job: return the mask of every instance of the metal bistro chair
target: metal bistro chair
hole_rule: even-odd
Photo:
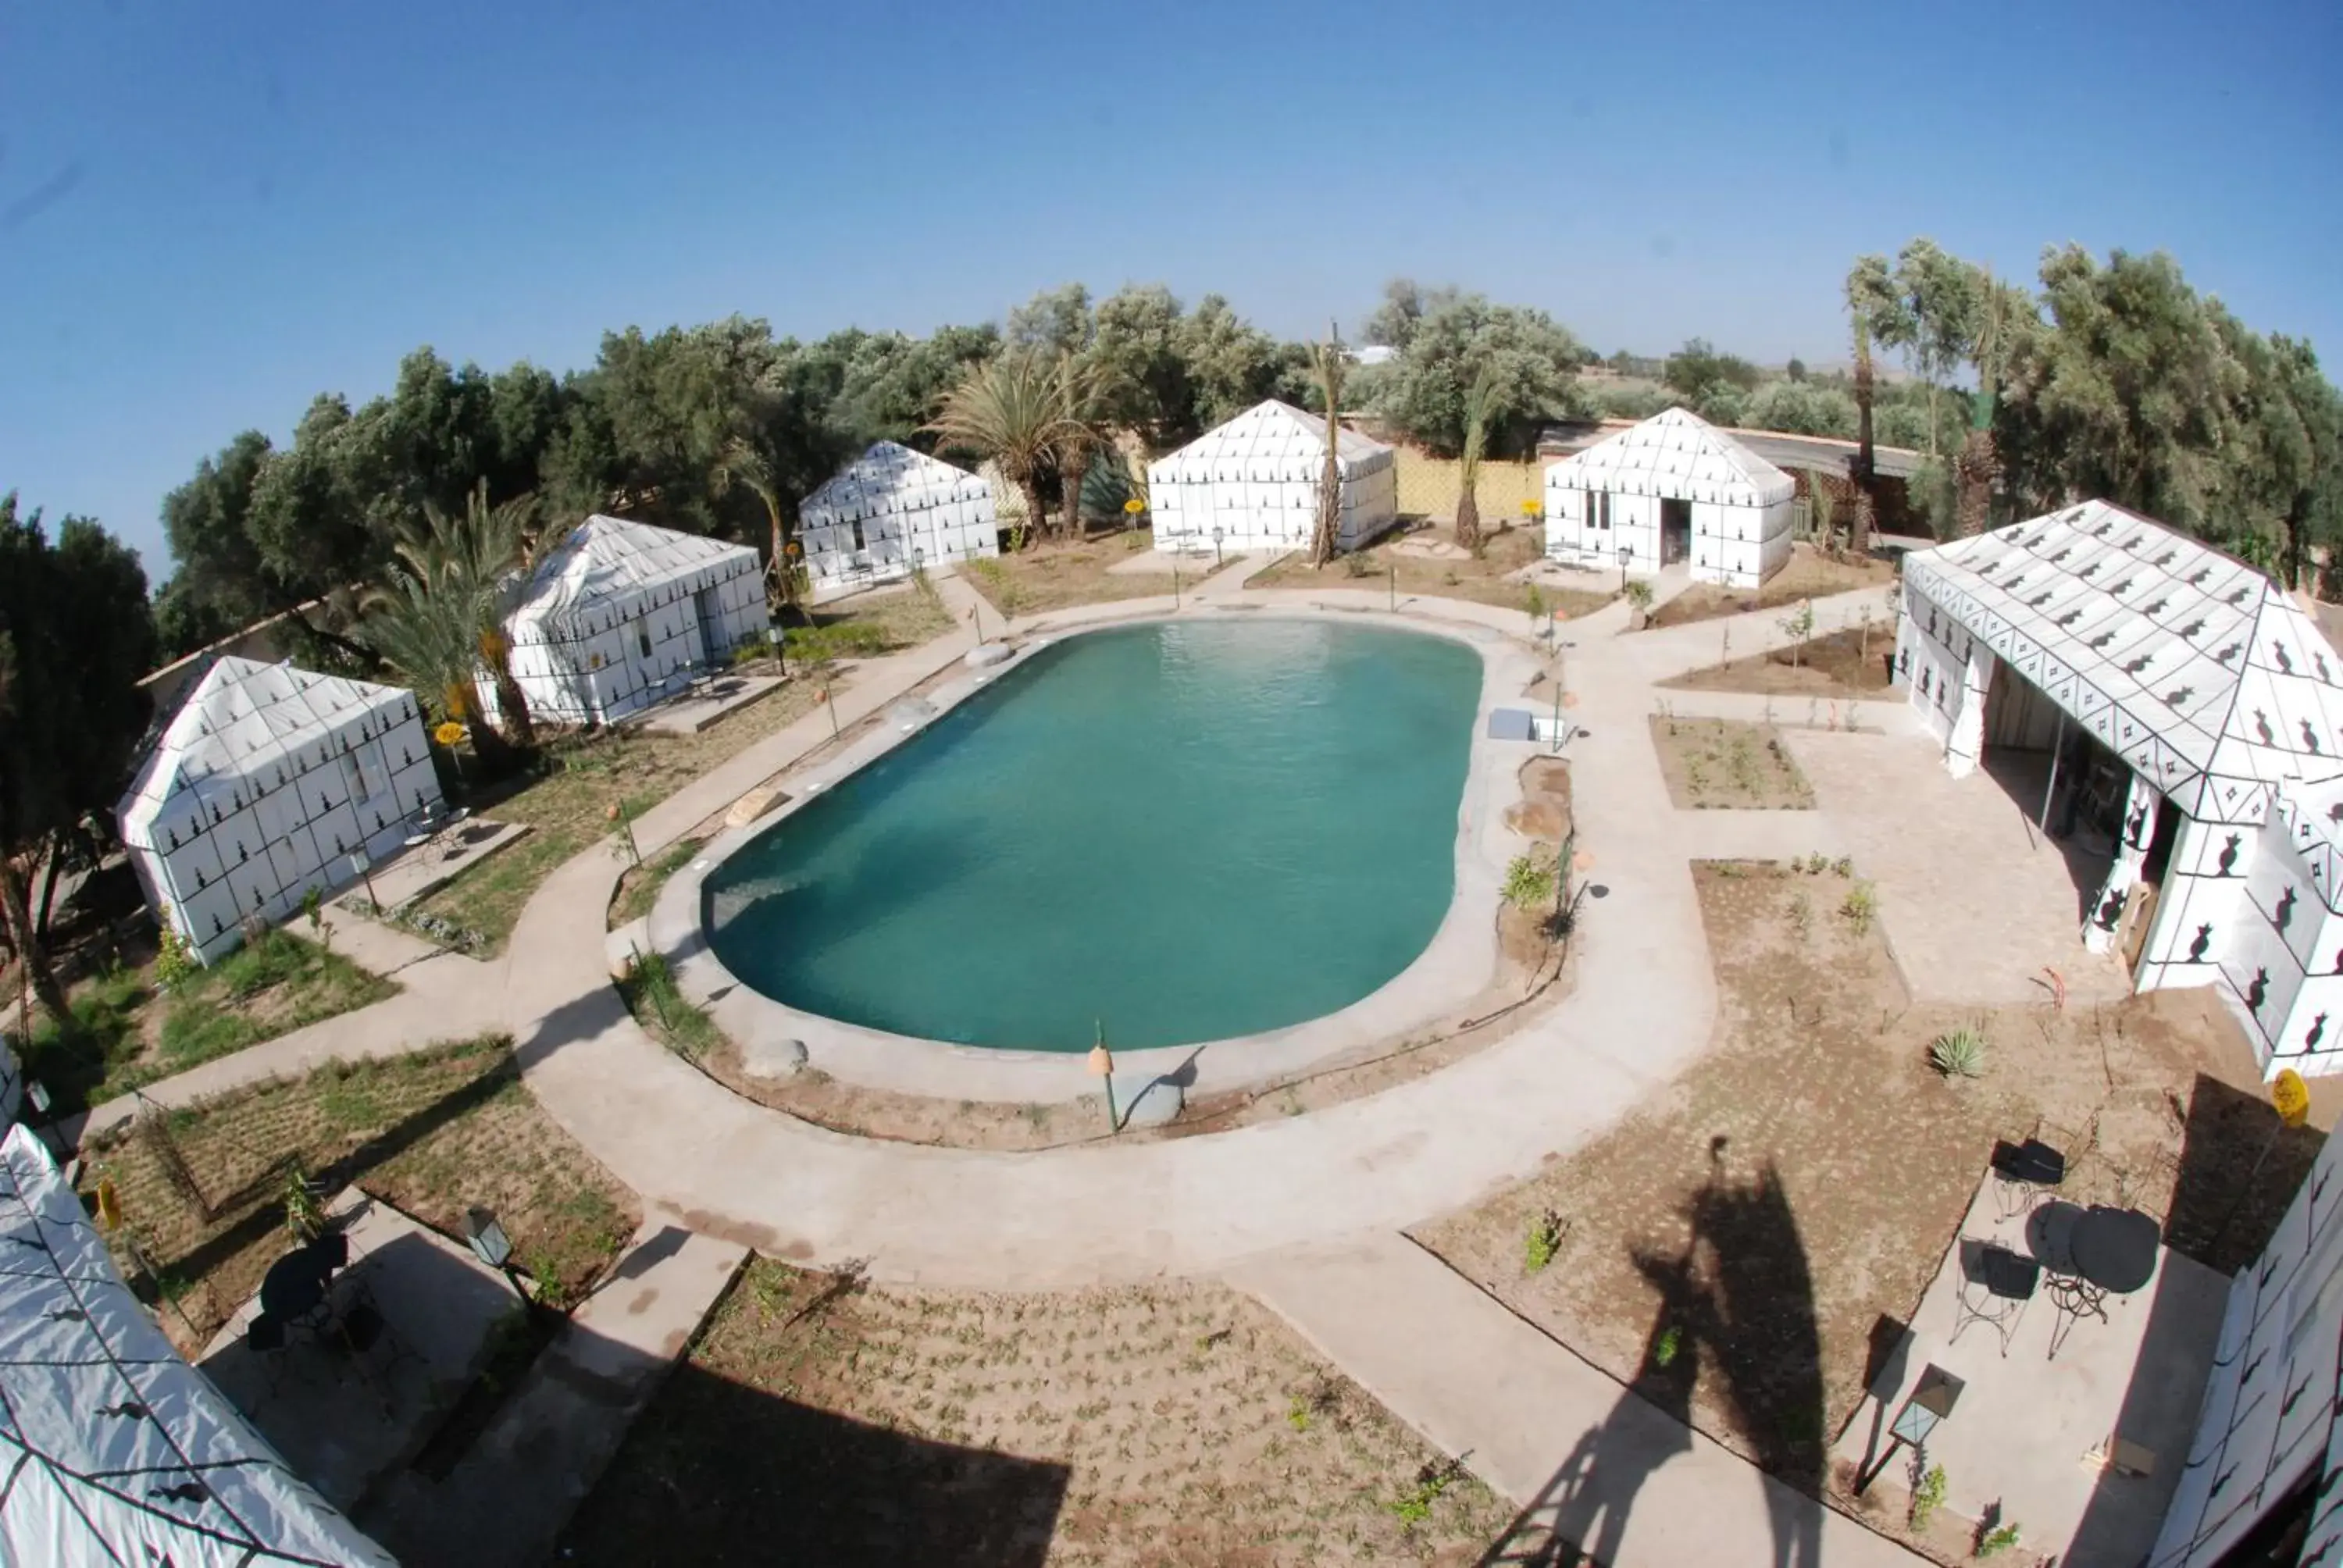
[[[2028,1303],[2036,1294],[2041,1273],[2039,1264],[2005,1247],[1976,1238],[1963,1237],[1958,1243],[1961,1281],[1956,1295],[1956,1322],[1947,1343],[1954,1342],[1971,1323],[1981,1322],[1993,1325],[1999,1339],[2003,1356],[2007,1357],[2011,1337]]]
[[[1999,1218],[2009,1221],[2029,1212],[2049,1193],[2058,1188],[2066,1179],[2068,1165],[2064,1152],[2032,1135],[2020,1143],[1997,1141],[1989,1161],[1996,1189],[1996,1206]]]

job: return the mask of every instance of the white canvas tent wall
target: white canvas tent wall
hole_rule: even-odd
[[[1322,418],[1273,399],[1261,403],[1148,467],[1149,502],[1156,549],[1212,554],[1217,546],[1223,551],[1306,549],[1312,538],[1325,454],[1326,425]],[[1393,449],[1340,426],[1335,441],[1342,504],[1337,547],[1347,551],[1365,545],[1393,524],[1398,511]]]
[[[1741,588],[1757,588],[1786,562],[1792,548],[1795,487],[1792,477],[1688,411],[1672,407],[1547,467],[1544,477],[1548,557],[1580,566],[1617,568],[1622,548],[1631,551],[1627,570],[1654,573],[1675,559],[1677,546],[1663,533],[1664,501],[1681,502],[1689,508],[1688,558],[1693,579]]]
[[[983,477],[892,442],[880,441],[807,498],[801,508],[799,535],[809,577],[817,588],[833,588],[908,577],[917,560],[928,567],[999,554],[999,528],[992,486]]]
[[[116,1272],[106,1244],[42,1145],[20,1125],[0,1146],[0,1562],[45,1568],[108,1568],[169,1563],[177,1568],[235,1568],[279,1563],[395,1568],[394,1561],[299,1479],[206,1379],[177,1355]]]
[[[116,809],[122,837],[148,900],[206,963],[236,947],[246,918],[274,923],[298,909],[309,887],[331,893],[357,876],[351,856],[386,857],[402,846],[409,819],[442,799],[417,700],[404,689],[229,657],[219,658],[188,694]]]
[[[694,667],[723,659],[742,644],[762,641],[769,623],[759,557],[749,548],[597,514],[585,520],[538,563],[507,621],[513,672],[535,716],[577,724],[612,723],[679,690]],[[493,685],[483,679],[480,697],[493,709]]]
[[[2096,500],[1907,557],[1896,670],[1956,775],[1975,769],[1985,743],[1987,699],[1998,689],[2033,689],[2131,768],[2115,863],[2086,923],[2086,940],[2106,951],[2135,884],[2160,809],[2167,800],[2182,819],[2135,980],[2140,988],[2217,984],[2237,1005],[2268,1072],[2289,1065],[2307,1074],[2343,1071],[2343,903],[2333,851],[2343,811],[2343,662],[2299,607],[2260,572],[2171,528]]]

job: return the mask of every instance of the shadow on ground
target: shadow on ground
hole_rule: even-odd
[[[1694,1446],[1691,1407],[1704,1368],[1719,1380],[1735,1427],[1775,1483],[1765,1488],[1776,1568],[1818,1568],[1824,1467],[1824,1389],[1812,1280],[1795,1214],[1770,1161],[1747,1181],[1727,1174],[1722,1138],[1711,1145],[1711,1174],[1687,1207],[1690,1238],[1674,1255],[1636,1251],[1635,1261],[1659,1301],[1634,1379],[1601,1425],[1587,1432],[1558,1471],[1481,1561],[1481,1568],[1558,1568],[1617,1560],[1638,1497],[1655,1471]]]

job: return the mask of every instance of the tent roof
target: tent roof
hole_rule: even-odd
[[[1673,407],[1547,467],[1549,485],[1737,506],[1765,506],[1793,497],[1795,482],[1786,474],[1688,410]]]
[[[2167,527],[2098,500],[1906,557],[1906,577],[2193,816],[2223,822],[2261,821],[2278,782],[2343,778],[2343,662],[2298,606],[2260,572]]]
[[[354,714],[393,701],[409,701],[409,694],[398,688],[303,670],[289,664],[267,664],[233,656],[222,656],[186,695],[116,808],[125,821],[150,820],[180,790],[213,776],[249,773],[254,764],[294,751],[348,722]]]
[[[1276,399],[1268,399],[1238,415],[1164,457],[1159,463],[1174,464],[1195,460],[1306,457],[1323,458],[1327,428],[1324,419]],[[1337,427],[1337,459],[1345,467],[1389,457],[1393,448],[1347,427]]]
[[[907,484],[937,485],[957,484],[976,477],[968,471],[933,457],[889,440],[873,443],[862,455],[839,471],[804,499],[800,512],[838,506],[872,492],[894,490]]]
[[[508,619],[514,624],[556,619],[590,603],[618,600],[697,574],[729,557],[756,555],[747,547],[665,528],[643,522],[596,514],[588,518],[538,560]]]
[[[302,1482],[203,1375],[179,1357],[118,1275],[106,1244],[43,1146],[20,1124],[0,1144],[0,1561],[71,1567],[169,1563],[184,1568],[277,1563],[394,1566],[393,1560]]]

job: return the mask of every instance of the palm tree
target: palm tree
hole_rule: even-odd
[[[1061,356],[1056,368],[1057,399],[1062,429],[1054,452],[1061,482],[1061,533],[1069,541],[1079,542],[1082,537],[1080,506],[1081,487],[1094,455],[1111,444],[1107,431],[1109,377],[1100,367],[1068,356]]]
[[[1324,457],[1311,554],[1311,566],[1321,568],[1331,561],[1338,544],[1341,516],[1341,472],[1339,457],[1340,414],[1345,358],[1335,327],[1331,322],[1329,339],[1314,347],[1313,357],[1324,409],[1325,426]]]
[[[1483,366],[1465,392],[1463,403],[1463,438],[1459,458],[1460,494],[1457,503],[1454,532],[1457,544],[1479,558],[1483,548],[1476,495],[1477,478],[1486,447],[1489,420],[1494,398],[1494,380],[1489,367]]]
[[[392,666],[426,690],[437,689],[446,716],[480,733],[477,671],[485,666],[494,681],[500,720],[512,745],[534,746],[534,728],[525,693],[514,675],[503,621],[526,580],[533,498],[524,496],[490,508],[484,482],[468,497],[462,516],[453,518],[427,504],[422,526],[399,528],[389,583],[370,599],[369,627],[385,622],[375,647]]]
[[[782,485],[776,477],[775,465],[768,454],[745,439],[736,439],[729,447],[718,477],[719,489],[737,484],[750,489],[768,512],[770,542],[768,573],[774,583],[781,607],[795,609],[800,602],[799,572],[790,564],[788,554],[793,521]]]
[[[1030,351],[1011,351],[975,365],[947,396],[936,419],[925,427],[945,446],[973,451],[993,462],[1005,480],[1017,487],[1023,498],[1028,527],[1046,525],[1039,477],[1071,436],[1064,402],[1065,382],[1058,368]],[[1022,548],[1024,528],[1016,529],[1013,548]]]

